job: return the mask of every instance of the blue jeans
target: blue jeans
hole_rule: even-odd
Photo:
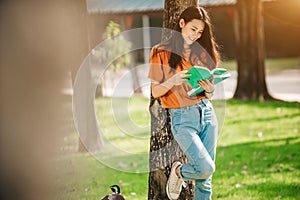
[[[195,200],[204,200],[211,199],[212,195],[212,188],[211,183],[212,179],[212,175],[215,170],[215,157],[217,140],[218,130],[218,125],[216,116],[211,102],[207,99],[205,99],[194,105],[176,109],[170,109],[171,123],[172,132],[176,141],[187,157],[189,162],[181,167],[180,171],[181,177],[185,180],[195,180]]]

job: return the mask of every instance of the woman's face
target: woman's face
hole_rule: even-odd
[[[185,23],[184,19],[180,19],[179,24],[179,25],[181,29],[181,33],[183,37],[186,44],[190,45],[194,42],[201,37],[204,30],[205,24],[202,20],[194,19],[190,21],[187,23]]]

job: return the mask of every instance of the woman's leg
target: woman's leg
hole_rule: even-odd
[[[172,128],[173,134],[176,140],[186,155],[189,161],[189,163],[183,165],[180,170],[180,173],[183,179],[188,180],[196,180],[195,197],[197,199],[206,199],[211,196],[211,176],[215,169],[215,165],[214,161],[217,136],[217,123],[211,103],[207,101],[200,103],[196,106],[175,110],[171,110]]]
[[[200,138],[207,150],[210,157],[213,161],[214,162],[215,161],[215,157],[217,140],[218,134],[217,136],[218,130],[218,129],[216,117],[211,105],[207,105],[209,106],[202,107],[202,111],[203,115],[202,117],[204,125],[205,124],[203,129],[201,133],[200,134]],[[211,183],[212,179],[212,176],[208,177],[210,178],[205,179],[201,179],[195,180],[195,199],[198,200],[204,200],[208,199],[207,200],[211,199],[212,193],[212,187]]]
[[[212,176],[206,179],[201,179],[195,180],[195,192],[194,199],[197,200],[211,200],[212,198]]]

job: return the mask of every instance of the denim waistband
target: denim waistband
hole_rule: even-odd
[[[209,103],[209,100],[206,98],[205,98],[203,99],[197,103],[193,105],[180,108],[170,108],[170,110],[175,109],[173,110],[177,109],[176,110],[182,109],[180,110],[189,110],[194,108],[198,108],[202,106],[200,105],[205,106]]]

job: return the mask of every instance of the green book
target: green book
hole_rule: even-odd
[[[228,71],[226,69],[222,68],[216,68],[210,71],[210,70],[204,67],[200,66],[193,66],[191,69],[186,72],[186,74],[190,74],[191,75],[186,77],[187,80],[185,81],[191,85],[193,89],[189,91],[188,90],[188,95],[191,96],[195,95],[204,91],[204,89],[198,85],[198,81],[208,79],[214,79],[214,83],[215,85],[231,76],[229,73],[225,73]]]

